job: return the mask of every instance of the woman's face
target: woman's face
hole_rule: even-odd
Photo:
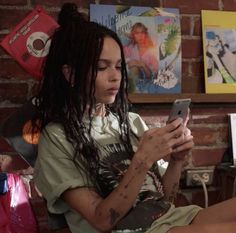
[[[103,47],[98,63],[98,71],[95,83],[95,95],[96,101],[97,103],[110,104],[114,102],[120,87],[121,78],[121,53],[120,48],[116,41],[109,37],[104,38],[104,43]]]
[[[139,44],[141,44],[145,42],[146,34],[143,30],[142,28],[137,28],[132,32],[134,40],[134,41]]]

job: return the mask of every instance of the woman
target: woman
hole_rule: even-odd
[[[129,91],[132,92],[136,91],[136,85],[140,79],[144,81],[152,80],[158,71],[158,53],[157,46],[151,38],[148,32],[148,28],[141,22],[137,22],[132,26],[130,34],[130,43],[124,47],[125,57],[126,57],[129,73],[129,86],[130,84]]]
[[[96,23],[85,21],[77,11],[76,5],[70,3],[64,5],[59,15],[59,28],[54,34],[44,69],[44,79],[38,97],[38,105],[40,112],[41,131],[38,148],[38,155],[35,167],[35,184],[46,200],[48,209],[51,213],[63,213],[72,233],[123,232],[168,232],[172,233],[183,232],[218,232],[232,232],[235,227],[235,199],[204,210],[196,206],[192,206],[175,208],[172,203],[177,189],[183,162],[187,153],[193,146],[193,138],[190,131],[182,120],[178,119],[161,128],[149,129],[138,115],[128,112],[127,102],[127,79],[126,66],[121,42],[114,32]],[[169,165],[164,176],[160,177],[156,161],[170,156]],[[217,223],[230,221],[233,223],[221,224]],[[222,217],[218,212],[224,213]]]

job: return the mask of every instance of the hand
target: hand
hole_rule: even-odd
[[[170,157],[171,160],[178,161],[184,161],[189,153],[189,152],[193,147],[194,146],[193,137],[191,134],[191,132],[186,126],[184,132],[183,138],[184,136],[184,140],[183,143],[178,145],[174,148],[173,152]]]
[[[138,159],[144,162],[145,160],[146,165],[150,168],[154,162],[163,158],[173,153],[174,150],[181,150],[181,145],[183,148],[188,148],[185,142],[186,140],[183,135],[184,135],[184,131],[185,127],[181,118],[178,118],[165,126],[161,128],[154,128],[146,131],[140,141],[138,149],[135,155]],[[185,146],[183,146],[183,142]]]

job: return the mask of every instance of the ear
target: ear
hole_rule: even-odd
[[[65,64],[66,65],[63,65],[62,69],[63,75],[64,73],[65,79],[69,82],[70,81],[71,67],[69,65]]]

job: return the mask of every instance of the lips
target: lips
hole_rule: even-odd
[[[112,94],[117,94],[119,90],[118,88],[111,88],[107,89],[107,91],[108,93],[114,95]]]

